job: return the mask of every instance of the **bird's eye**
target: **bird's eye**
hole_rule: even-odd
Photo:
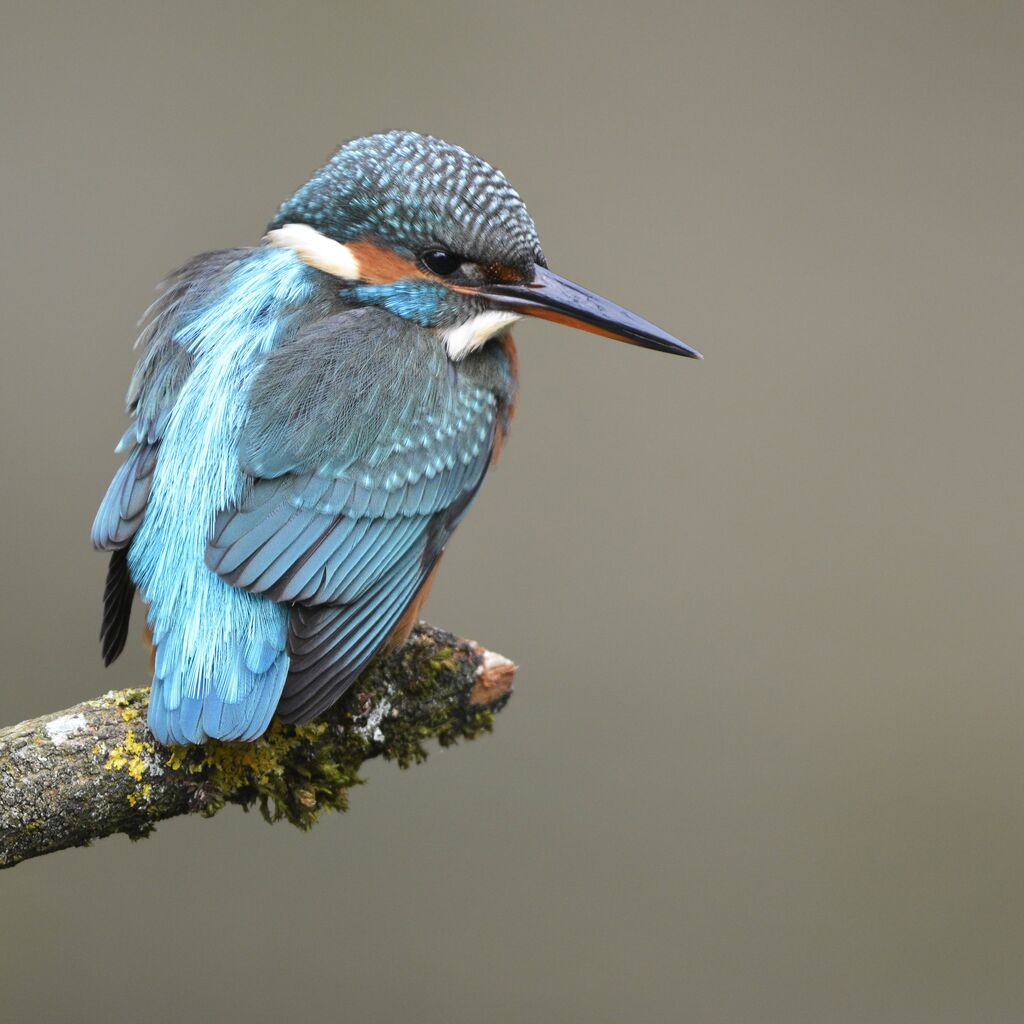
[[[425,252],[421,255],[422,262],[427,269],[438,276],[446,277],[451,275],[457,271],[464,261],[459,257],[442,249],[433,249]]]

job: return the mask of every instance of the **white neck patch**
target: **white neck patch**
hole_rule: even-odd
[[[520,315],[512,312],[496,310],[489,310],[478,314],[459,326],[440,329],[450,360],[457,361],[479,348],[502,328],[520,319]]]
[[[347,246],[322,234],[306,224],[288,224],[267,233],[265,240],[270,246],[291,249],[304,264],[345,280],[359,280],[361,275],[358,260]]]

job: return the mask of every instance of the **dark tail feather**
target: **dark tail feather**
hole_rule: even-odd
[[[129,549],[123,548],[111,552],[103,600],[103,614],[100,635],[102,654],[105,665],[109,666],[122,652],[126,642],[131,615],[132,603],[136,588],[129,571],[127,555]]]

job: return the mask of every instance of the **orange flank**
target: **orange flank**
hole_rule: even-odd
[[[505,422],[510,424],[515,414],[519,372],[517,350],[511,334],[505,334],[499,341],[509,362],[510,373],[515,384],[505,416]],[[497,464],[507,435],[507,431],[500,416],[496,427],[490,463],[492,467]]]
[[[436,575],[442,556],[438,557],[433,568],[426,579],[412,599],[393,630],[385,642],[385,649],[392,650],[399,648],[404,644],[420,617],[420,612],[428,596]]]

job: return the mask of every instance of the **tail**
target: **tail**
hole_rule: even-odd
[[[216,587],[216,602],[204,601],[200,609],[189,609],[181,619],[172,617],[161,635],[156,626],[165,617],[152,605],[149,612],[156,645],[155,668],[148,718],[149,728],[161,743],[198,744],[209,738],[233,741],[252,741],[266,730],[276,709],[290,664],[285,650],[288,610],[269,601],[223,585]]]

